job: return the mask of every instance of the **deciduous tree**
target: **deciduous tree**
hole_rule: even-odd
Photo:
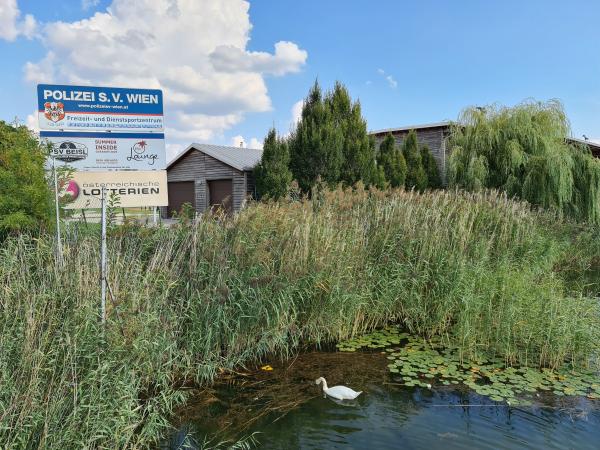
[[[8,234],[22,232],[36,233],[49,227],[52,216],[52,194],[47,181],[45,171],[47,151],[26,126],[13,126],[4,122],[0,121],[0,239],[5,238]]]
[[[459,120],[452,128],[450,139],[449,181],[451,185],[471,190],[493,188],[536,205],[561,211],[580,220],[600,223],[600,161],[592,157],[585,145],[575,145],[567,141],[570,132],[568,119],[559,101],[544,102],[526,102],[511,108],[492,105],[484,108],[469,108],[463,111]]]

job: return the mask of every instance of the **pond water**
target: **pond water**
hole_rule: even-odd
[[[169,449],[215,447],[221,442],[220,449],[245,438],[252,448],[277,449],[464,449],[468,448],[539,449],[600,449],[600,401],[577,397],[558,397],[544,393],[529,407],[510,407],[505,403],[497,403],[464,387],[442,386],[432,389],[404,386],[396,382],[386,368],[388,361],[384,355],[377,352],[366,353],[310,352],[284,362],[270,362],[273,370],[257,369],[231,376],[209,389],[198,392],[185,408],[179,411],[175,431],[161,448]],[[324,398],[314,382],[320,376],[326,377],[330,386],[342,384],[364,392],[356,401],[342,403]]]

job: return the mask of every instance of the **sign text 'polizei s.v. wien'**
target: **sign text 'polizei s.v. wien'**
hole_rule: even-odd
[[[37,88],[38,92],[38,118],[40,130],[104,131],[108,130],[138,132],[160,132],[164,130],[163,117],[163,102],[162,91],[153,89],[135,89],[125,88],[53,85],[40,84]]]
[[[70,197],[72,201],[64,208],[71,209],[99,208],[102,194],[115,195],[120,207],[163,206],[168,205],[163,115],[163,98],[161,90],[105,87],[54,85],[40,84],[37,89],[40,137],[50,145],[50,155],[55,165],[63,164],[75,170],[72,177],[62,190],[61,195]]]
[[[52,144],[50,156],[79,171],[146,170],[165,170],[166,164],[164,133],[134,133],[98,132],[94,133],[82,132],[41,131],[39,136]]]

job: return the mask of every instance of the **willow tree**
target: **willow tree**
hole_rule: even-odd
[[[561,211],[581,220],[600,223],[600,163],[591,156],[588,150],[569,143],[566,139],[570,133],[570,126],[561,104],[557,101],[543,102],[526,102],[511,108],[492,105],[485,108],[467,108],[461,115],[458,122],[453,125],[449,142],[451,151],[448,176],[450,185],[472,190],[492,188],[504,191],[510,195],[526,200],[532,204]]]

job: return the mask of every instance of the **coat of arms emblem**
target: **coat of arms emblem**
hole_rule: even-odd
[[[45,102],[44,105],[45,109],[44,116],[49,120],[56,123],[65,118],[65,114],[64,109],[64,104],[61,102]]]

